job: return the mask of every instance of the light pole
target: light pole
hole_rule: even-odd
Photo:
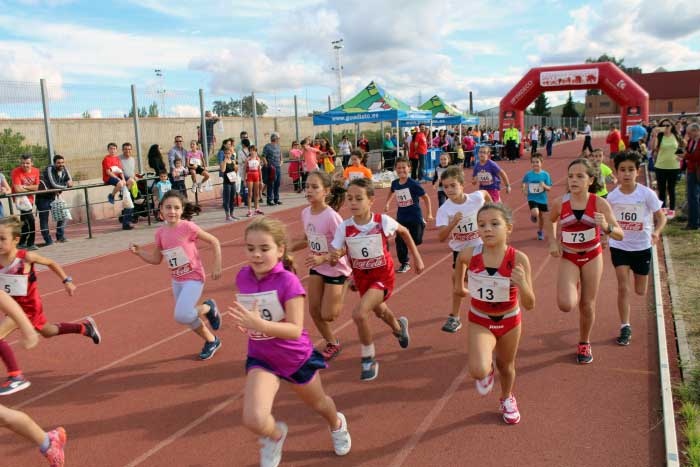
[[[164,81],[162,69],[155,69],[154,71],[157,78],[158,78],[158,82],[159,88],[156,89],[156,94],[160,95],[161,107],[159,114],[165,115],[165,95],[166,91],[164,88]]]
[[[341,60],[341,51],[343,47],[343,38],[331,42],[331,43],[335,52],[335,67],[331,68],[336,72],[337,87],[338,99],[338,105],[341,105],[343,101],[342,92],[342,72],[343,68]]]

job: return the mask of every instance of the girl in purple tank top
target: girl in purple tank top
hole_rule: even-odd
[[[323,356],[313,348],[308,333],[303,327],[305,289],[293,271],[292,258],[288,254],[285,227],[280,221],[269,218],[258,218],[248,225],[245,232],[246,253],[249,265],[243,267],[236,277],[236,285],[239,292],[233,305],[229,310],[239,328],[248,335],[247,378],[242,421],[252,431],[261,437],[261,465],[278,465],[281,459],[282,449],[288,430],[286,423],[275,420],[271,413],[272,405],[282,379],[291,383],[294,390],[304,402],[325,418],[328,424],[335,453],[340,456],[347,454],[352,446],[345,416],[336,410],[335,402],[324,392],[318,370],[326,367]]]

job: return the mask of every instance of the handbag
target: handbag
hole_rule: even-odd
[[[60,222],[66,220],[72,220],[72,216],[66,202],[58,195],[55,200],[51,202],[50,207],[50,211],[53,218],[55,222]]]
[[[134,206],[129,189],[125,184],[122,189],[122,204],[124,209],[132,209],[135,207]]]
[[[330,174],[334,172],[335,170],[335,165],[331,162],[330,158],[327,157],[323,159],[324,170],[328,173]]]
[[[622,140],[620,140],[618,144],[618,152],[620,152],[625,151],[626,147],[624,141]]]

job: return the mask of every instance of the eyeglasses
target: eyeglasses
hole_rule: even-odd
[[[182,140],[175,140],[176,143],[181,143],[184,141]]]
[[[671,127],[671,125],[669,124],[665,124],[661,125],[661,127]]]

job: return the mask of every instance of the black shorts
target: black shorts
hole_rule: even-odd
[[[206,170],[203,166],[199,165],[198,166],[192,167],[191,168],[195,170],[196,174],[200,175]]]
[[[312,269],[309,270],[309,275],[314,275],[322,277],[324,283],[334,285],[342,285],[346,282],[347,278],[346,276],[327,276],[322,274]]]
[[[302,385],[311,381],[318,370],[327,368],[327,365],[322,355],[317,350],[313,350],[312,354],[296,372],[289,376],[285,376],[280,373],[271,365],[265,361],[250,357],[247,357],[246,364],[246,373],[253,368],[262,368],[279,377],[294,384],[298,384]]]
[[[459,251],[453,251],[452,254],[453,258],[452,267],[454,270],[456,266],[456,261],[460,253]]]
[[[530,209],[537,208],[539,211],[544,212],[548,212],[548,205],[528,200],[528,205]]]
[[[634,274],[644,276],[649,275],[651,258],[651,248],[645,250],[633,251],[628,251],[616,248],[610,247],[611,258],[614,267],[623,266],[629,266]]]

